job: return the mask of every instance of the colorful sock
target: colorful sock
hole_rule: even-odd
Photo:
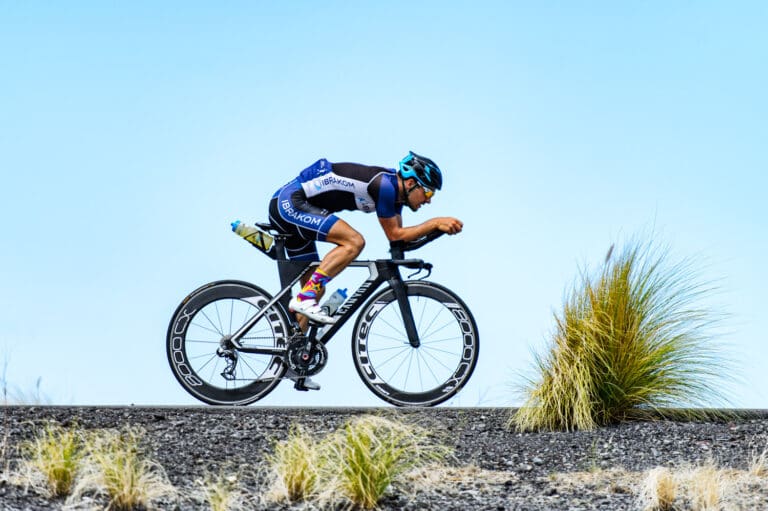
[[[310,299],[316,300],[320,292],[331,279],[331,277],[321,270],[317,269],[303,287],[297,296],[298,301],[302,301]]]

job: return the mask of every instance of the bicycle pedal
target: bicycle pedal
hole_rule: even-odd
[[[309,378],[299,378],[295,380],[294,389],[299,391],[320,390],[320,385],[313,381]]]

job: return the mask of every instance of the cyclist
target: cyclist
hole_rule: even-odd
[[[415,226],[403,227],[401,214],[404,204],[416,212],[424,203],[430,203],[434,193],[442,188],[442,173],[434,161],[412,152],[400,161],[398,170],[354,163],[334,163],[321,159],[302,171],[297,177],[281,188],[273,196],[269,205],[269,219],[276,229],[292,236],[285,245],[290,260],[316,261],[319,257],[316,246],[316,240],[334,243],[338,246],[328,252],[312,275],[302,280],[302,289],[289,303],[290,310],[307,318],[299,318],[302,328],[306,328],[307,320],[328,324],[334,321],[318,304],[327,283],[359,255],[366,244],[363,236],[333,213],[343,210],[360,210],[367,213],[375,212],[388,240],[412,241],[437,229],[451,235],[461,232],[464,223],[454,217],[435,217]]]

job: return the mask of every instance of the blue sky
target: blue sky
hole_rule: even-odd
[[[671,246],[673,258],[698,257],[706,279],[718,281],[721,291],[709,305],[732,315],[719,340],[740,363],[735,406],[768,408],[767,350],[765,328],[768,238],[767,171],[768,109],[768,7],[762,2],[245,2],[0,2],[0,220],[3,240],[0,255],[0,343],[8,382],[28,392],[41,377],[41,390],[52,402],[66,404],[196,404],[174,380],[164,356],[164,330],[177,304],[188,292],[209,281],[234,277],[277,290],[274,265],[229,232],[229,221],[264,219],[271,193],[317,158],[392,166],[410,149],[434,158],[445,172],[445,187],[429,206],[403,216],[406,225],[439,215],[457,216],[466,223],[461,236],[442,239],[417,254],[437,265],[432,279],[456,290],[475,313],[482,339],[478,370],[453,405],[519,406],[514,387],[553,328],[552,316],[582,266],[599,264],[610,244],[645,231]],[[297,393],[286,383],[260,403],[266,405],[380,406],[357,377],[350,358],[348,325],[329,345],[330,363],[316,379],[324,388],[318,393]],[[366,259],[386,257],[386,243],[374,215],[342,214],[367,237]]]

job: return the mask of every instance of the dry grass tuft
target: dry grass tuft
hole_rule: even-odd
[[[202,479],[195,481],[199,488],[199,494],[202,500],[206,502],[212,511],[240,511],[252,508],[250,501],[251,500],[240,484],[241,473],[229,467],[224,467],[218,473],[207,472]]]
[[[510,420],[509,425],[524,430],[584,430],[625,420],[643,409],[655,409],[686,405],[691,416],[713,402],[726,403],[719,382],[729,374],[728,366],[711,342],[710,333],[722,316],[699,305],[700,300],[708,298],[714,290],[711,286],[701,284],[689,261],[674,265],[667,264],[667,252],[657,250],[650,244],[634,243],[617,254],[609,254],[602,269],[594,276],[584,272],[566,300],[562,312],[555,317],[556,327],[548,353],[536,359],[537,378],[529,380],[524,390],[525,403]]]
[[[271,475],[270,479],[272,483],[267,498],[271,501],[285,501],[294,502],[307,499],[315,494],[319,470],[319,447],[314,437],[306,433],[301,426],[296,425],[291,428],[288,438],[284,441],[277,443],[274,448],[274,454],[269,455],[267,459]]]
[[[109,499],[108,509],[117,510],[127,510],[139,508],[150,508],[157,499],[176,497],[176,490],[170,483],[164,470],[160,464],[144,455],[140,445],[145,432],[139,427],[125,427],[121,430],[104,430],[89,436],[87,444],[88,454],[84,461],[83,470],[70,500],[72,502],[88,493],[104,495]]]
[[[51,497],[66,497],[72,492],[76,477],[81,467],[85,452],[84,440],[81,432],[74,428],[66,429],[55,423],[47,423],[33,440],[21,444],[22,460],[15,477],[16,482],[28,488],[32,487],[41,494]]]
[[[720,509],[724,491],[724,474],[711,462],[707,464],[693,469],[687,476],[687,483],[689,490],[689,497],[694,511],[716,511]]]
[[[571,473],[557,473],[552,476],[553,484],[557,487],[567,488],[570,493],[597,492],[602,494],[619,493],[634,493],[636,497],[636,508],[645,511],[666,511],[681,510],[700,511],[756,509],[762,509],[768,498],[768,485],[750,471],[720,468],[711,461],[701,465],[675,468],[660,467],[644,472],[632,472],[616,469]]]
[[[750,463],[749,469],[749,473],[753,476],[757,478],[763,478],[768,477],[768,447],[766,447],[761,453],[757,454],[758,453],[753,454]]]
[[[670,511],[674,509],[674,503],[678,494],[678,481],[672,472],[667,467],[656,467],[648,472],[640,486],[638,502],[641,508],[645,511]]]
[[[435,443],[427,431],[416,426],[376,416],[362,416],[350,420],[341,428],[321,439],[316,439],[298,427],[293,427],[287,439],[275,445],[275,453],[268,457],[272,482],[267,501],[307,501],[322,508],[339,506],[373,509],[387,490],[395,484],[403,482],[407,472],[445,458],[449,453],[448,449]]]
[[[322,452],[321,477],[330,483],[328,487],[333,488],[354,505],[363,509],[373,509],[389,487],[400,481],[407,472],[443,459],[450,454],[448,449],[433,442],[428,431],[419,427],[377,416],[362,416],[349,421],[326,440]]]

